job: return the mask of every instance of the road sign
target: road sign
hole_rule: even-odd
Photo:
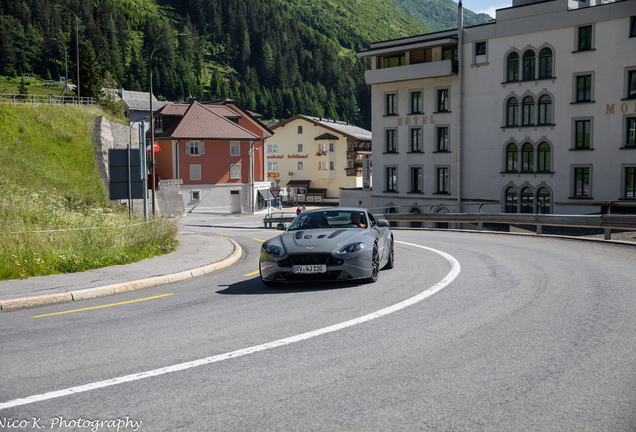
[[[271,189],[270,187],[270,192],[271,196],[275,199],[277,199],[280,193],[280,188],[272,187]]]
[[[272,206],[274,207],[278,207],[279,205],[279,201],[277,200],[273,200],[272,202]]]

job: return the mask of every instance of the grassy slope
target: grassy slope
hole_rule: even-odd
[[[96,116],[105,115],[101,110],[88,108],[51,106],[47,105],[31,106],[0,105],[0,175],[13,181],[19,185],[33,191],[55,189],[61,195],[78,199],[104,202],[108,202],[104,183],[99,177],[93,151],[92,133],[93,127],[93,120]]]

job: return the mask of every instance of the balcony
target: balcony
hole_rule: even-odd
[[[346,175],[348,176],[352,176],[359,177],[363,175],[363,169],[358,167],[353,167],[355,168],[346,168]]]
[[[381,69],[370,70],[365,72],[365,77],[366,83],[370,85],[383,83],[404,81],[416,79],[422,79],[456,75],[458,68],[457,62],[450,60],[443,60],[417,64]]]
[[[370,154],[373,152],[369,151],[347,151],[347,159],[362,159],[365,154]]]

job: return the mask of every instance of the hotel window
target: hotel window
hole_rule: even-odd
[[[449,127],[436,127],[437,137],[437,150],[435,151],[442,152],[449,152]]]
[[[333,161],[328,162],[330,163],[330,168],[328,169],[332,170],[335,170],[335,162]]]
[[[397,115],[397,94],[395,93],[388,93],[390,94],[386,94],[386,110],[385,115]]]
[[[636,167],[625,167],[625,193],[624,198],[630,198],[632,199],[636,198]]]
[[[240,142],[230,142],[230,156],[240,156]]]
[[[628,99],[632,99],[636,98],[636,70],[629,70],[627,73],[627,89],[626,94],[627,92],[626,98]]]
[[[591,149],[591,120],[579,120],[575,122],[575,138],[574,149]]]
[[[507,146],[506,151],[506,172],[518,172],[518,145],[512,143]]]
[[[190,167],[190,180],[201,180],[201,165],[199,164],[191,164]]]
[[[522,125],[526,126],[530,125],[534,125],[535,121],[534,122],[534,117],[535,107],[534,98],[530,96],[523,98],[522,105]]]
[[[386,131],[386,152],[389,153],[397,153],[397,130],[393,129],[389,129],[387,130]]]
[[[521,213],[533,213],[533,209],[534,205],[530,203],[534,202],[532,189],[526,187],[521,190]]]
[[[625,147],[636,147],[636,117],[631,117],[626,119],[626,134]]]
[[[592,75],[582,75],[580,76],[576,76],[576,102],[592,102]]]
[[[411,182],[410,192],[417,193],[422,193],[422,167],[410,167],[410,184]]]
[[[575,167],[573,170],[573,197],[582,198],[591,198],[591,190],[590,186],[591,182],[590,173],[590,167]]]
[[[241,164],[231,164],[230,169],[230,179],[241,179]]]
[[[553,69],[552,65],[553,59],[553,54],[551,48],[545,48],[540,51],[539,62],[539,79],[552,78],[553,73],[552,71]]]
[[[268,144],[267,147],[267,152],[270,153],[278,153],[278,145],[276,144]]]
[[[420,128],[412,128],[410,132],[411,132],[411,147],[410,151],[413,152],[422,152],[422,129]]]
[[[578,27],[578,51],[592,50],[592,33],[593,29],[591,24],[586,26]]]
[[[437,179],[437,193],[444,194],[448,194],[450,189],[449,186],[449,167],[436,167]]]
[[[442,89],[437,91],[438,98],[437,99],[437,111],[440,112],[448,112],[450,107],[448,97],[449,99],[449,96],[448,89]]]
[[[327,167],[328,162],[326,161],[319,161],[318,164],[318,170],[322,170],[324,171],[328,170],[328,165]]]
[[[267,162],[268,170],[269,171],[278,171],[278,162]]]
[[[297,152],[299,153],[303,153],[303,144],[298,144],[298,148]]]
[[[636,37],[636,17],[631,17],[630,22],[630,28],[629,37]]]
[[[507,61],[507,81],[512,82],[519,81],[519,56],[516,52],[512,52],[514,53],[509,54]]]
[[[297,134],[302,134],[303,132],[303,126],[298,126],[297,129]]]
[[[544,95],[539,98],[539,125],[549,125],[553,124],[552,107],[552,101],[549,95]]]
[[[192,142],[186,142],[186,154],[189,155],[194,156],[198,156],[204,154],[204,143],[202,142],[190,141]]]
[[[534,148],[532,144],[527,143],[522,146],[522,172],[534,172]]]
[[[517,204],[518,198],[517,191],[514,187],[510,187],[506,189],[505,198],[506,205],[505,206],[505,213],[517,213]]]
[[[483,42],[479,42],[475,43],[475,55],[477,56],[482,55],[486,55],[486,43],[485,41]]]
[[[411,93],[411,114],[418,114],[422,113],[422,92],[420,91],[414,91],[412,92]]]
[[[537,191],[537,203],[539,204],[538,213],[545,214],[551,214],[551,205],[547,204],[551,202],[550,192],[547,188],[543,187]]]
[[[386,170],[386,191],[389,192],[397,192],[397,168],[395,167],[387,167]]]
[[[518,99],[513,97],[508,100],[507,105],[507,111],[506,126],[518,126],[518,114],[519,110]]]
[[[538,172],[550,172],[551,168],[551,149],[549,143],[544,142],[539,145],[538,150]]]
[[[298,162],[298,168],[299,172],[301,170],[303,170],[303,162]]]
[[[405,53],[399,53],[399,54],[388,56],[384,56],[382,59],[382,68],[390,68],[395,67],[402,66],[406,65],[406,58]]]
[[[523,58],[523,80],[535,80],[535,72],[536,60],[535,51],[529,50],[524,53]]]

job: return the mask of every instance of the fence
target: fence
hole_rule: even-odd
[[[26,104],[34,105],[38,104],[61,105],[92,106],[97,106],[97,99],[90,97],[63,96],[28,94],[14,94],[0,93],[0,103],[20,105],[28,105]]]

